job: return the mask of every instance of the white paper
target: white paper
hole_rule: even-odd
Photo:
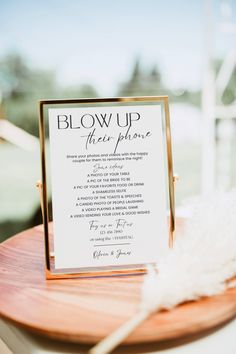
[[[166,251],[168,246],[168,237],[165,172],[163,139],[161,109],[158,104],[148,106],[125,106],[73,108],[57,108],[49,109],[49,122],[50,154],[54,234],[55,268],[59,269],[130,265],[143,264],[156,262],[162,253]]]

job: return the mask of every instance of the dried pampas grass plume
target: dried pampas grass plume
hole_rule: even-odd
[[[196,300],[202,297],[211,296],[221,293],[228,287],[236,286],[235,281],[229,282],[232,277],[236,275],[236,190],[228,193],[218,193],[214,196],[201,201],[197,205],[192,217],[185,224],[185,228],[181,235],[177,235],[174,249],[170,250],[160,261],[157,266],[158,274],[152,269],[150,269],[144,279],[139,312],[119,329],[102,341],[90,351],[90,354],[102,354],[109,353],[131,333],[135,328],[139,324],[152,313],[164,309],[170,309],[186,301]]]

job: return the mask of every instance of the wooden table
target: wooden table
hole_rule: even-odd
[[[110,333],[136,312],[139,302],[139,297],[143,276],[116,277],[110,278],[57,280],[46,281],[44,272],[43,235],[42,225],[19,234],[0,245],[0,313],[3,318],[0,329],[3,340],[9,344],[7,338],[11,338],[13,344],[19,337],[25,343],[34,343],[33,348],[29,353],[46,353],[44,346],[58,346],[58,340],[77,343],[75,344],[66,344],[69,353],[76,348],[77,352],[84,352],[91,345]],[[236,313],[236,289],[231,289],[225,294],[193,303],[184,304],[169,312],[162,312],[154,315],[146,321],[126,340],[125,344],[133,344],[122,351],[137,352],[142,348],[146,353],[149,349],[162,351],[163,348],[181,346],[182,354],[185,347],[191,349],[191,354],[195,343],[204,343],[214,337],[217,343],[217,336],[227,336],[229,350],[225,353],[229,354],[232,346],[236,353],[236,348],[231,328],[235,329],[235,321],[218,331],[212,334],[219,324],[225,323],[234,317]],[[166,351],[164,353],[180,353],[177,348]],[[190,342],[207,334],[208,336],[190,344]],[[62,353],[53,349],[47,353]],[[35,351],[37,347],[41,347],[40,351]],[[63,348],[62,343],[58,347]],[[22,353],[27,354],[26,349]]]

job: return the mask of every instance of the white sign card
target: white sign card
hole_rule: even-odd
[[[167,153],[164,142],[165,138],[163,127],[163,111],[160,103],[147,105],[133,102],[133,104],[107,105],[96,105],[84,106],[79,104],[70,106],[61,105],[49,107],[47,111],[49,128],[50,165],[53,217],[53,237],[55,260],[55,269],[69,270],[74,269],[81,270],[123,267],[132,267],[157,262],[160,257],[168,248],[169,233],[167,215],[167,190],[166,165]]]

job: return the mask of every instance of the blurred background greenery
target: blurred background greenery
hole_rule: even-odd
[[[106,96],[164,95],[168,95],[170,100],[174,163],[174,168],[180,176],[180,181],[177,188],[177,205],[181,205],[185,200],[201,193],[202,187],[202,138],[204,127],[202,104],[202,85],[193,85],[185,78],[186,85],[171,85],[163,73],[163,64],[156,57],[152,60],[145,60],[149,48],[145,50],[136,45],[135,50],[141,54],[132,55],[125,73],[120,79],[113,82],[113,89],[102,90],[103,76],[106,81],[107,72],[103,66],[96,70],[103,70],[100,77],[100,86],[97,80],[90,79],[86,82],[81,78],[66,81],[62,83],[58,77],[60,73],[55,65],[36,65],[15,41],[14,35],[11,39],[11,49],[6,45],[0,56],[0,89],[1,99],[0,122],[6,120],[37,138],[38,134],[38,100],[50,98],[76,98],[104,96],[104,91],[109,92]],[[36,182],[40,177],[40,159],[38,147],[30,149],[23,148],[9,142],[0,126],[0,161],[1,165],[0,176],[0,241],[28,227],[41,222],[38,193],[35,187]],[[234,65],[221,97],[215,99],[225,106],[233,105],[236,99],[236,69]],[[228,189],[236,185],[236,168],[234,158],[236,152],[235,133],[235,116],[233,113],[232,118],[234,123],[231,127],[230,154],[230,181]],[[214,56],[212,60],[212,67],[216,77],[224,61],[224,54],[218,58]],[[173,57],[170,62],[174,68],[177,61],[183,60],[187,52],[175,49]],[[132,2],[132,6],[138,13],[134,12],[129,24],[136,27],[135,19],[142,15],[138,3]],[[94,58],[95,64],[97,56],[107,56],[108,47],[101,49],[94,45]],[[216,116],[215,125],[215,140],[217,148],[220,134],[218,127],[220,117]],[[77,22],[77,27],[70,30],[76,43],[76,37],[74,32],[79,33],[81,24]],[[150,0],[147,5],[150,16],[155,2]],[[60,43],[62,50],[68,37],[64,37]],[[107,2],[103,0],[104,6],[103,15],[105,19]],[[78,8],[84,9],[83,1],[78,1]],[[20,6],[17,1],[13,1],[15,11]],[[67,62],[68,56],[63,53],[61,60]],[[95,10],[97,5],[89,3],[90,9]],[[189,6],[188,10],[194,19],[194,11]],[[6,4],[3,0],[0,4],[4,11]],[[189,31],[189,22],[189,18],[184,31]],[[181,75],[188,75],[183,66]],[[28,4],[23,1],[22,6],[26,10]],[[66,9],[70,8],[69,3],[63,2]],[[39,26],[35,25],[34,31],[41,31]],[[114,11],[113,16],[113,22],[118,20]],[[48,4],[44,1],[42,5],[46,10]],[[204,34],[199,32],[199,36],[204,40]],[[70,22],[68,17],[65,21],[65,26]],[[185,9],[184,1],[179,8]],[[202,17],[200,29],[204,28]],[[48,48],[44,50],[46,56],[52,53],[47,53]],[[182,13],[183,22],[187,14]],[[172,29],[172,37],[175,42],[175,36]],[[169,12],[172,2],[168,2]],[[78,63],[81,53],[77,53]],[[83,69],[90,71],[89,65]],[[198,7],[199,14],[204,10]],[[168,23],[168,10],[165,15]],[[143,42],[149,39],[145,38],[139,40]],[[54,13],[49,11],[48,17]],[[86,58],[86,50],[82,55]],[[7,21],[11,21],[11,14]],[[165,30],[170,31],[166,25]],[[76,65],[74,69],[76,77]],[[163,41],[161,45],[166,46]]]

